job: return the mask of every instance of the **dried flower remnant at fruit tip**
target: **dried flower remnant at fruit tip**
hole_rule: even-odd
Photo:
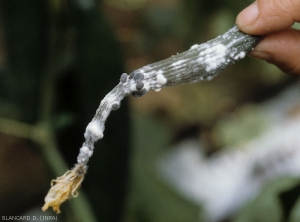
[[[71,196],[76,197],[78,196],[78,191],[77,191],[81,184],[84,178],[87,168],[86,166],[79,164],[77,164],[74,168],[66,172],[63,176],[59,177],[58,178],[51,181],[51,187],[48,193],[45,198],[45,203],[43,207],[42,208],[43,211],[45,211],[50,207],[52,207],[54,212],[58,214],[61,212],[60,209],[60,205],[71,197]]]

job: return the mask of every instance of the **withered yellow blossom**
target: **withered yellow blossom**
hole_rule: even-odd
[[[78,191],[77,191],[81,184],[84,178],[87,168],[86,166],[81,164],[77,164],[74,168],[66,172],[63,176],[59,177],[58,178],[51,181],[51,187],[46,197],[45,198],[45,203],[43,207],[42,208],[43,211],[45,211],[50,207],[52,207],[54,212],[58,214],[60,213],[60,209],[59,208],[62,203],[71,197],[71,195],[76,198],[78,195]]]

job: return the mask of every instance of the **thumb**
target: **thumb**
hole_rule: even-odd
[[[300,75],[300,31],[290,28],[282,31],[267,35],[262,39],[260,43],[256,46],[254,50],[249,53],[249,55],[257,58],[262,59],[279,67],[284,72],[289,74]]]
[[[257,0],[241,12],[237,17],[236,22],[239,28],[243,31],[249,34],[258,35],[263,35],[268,34],[282,30],[291,27],[295,21],[300,21],[300,0]]]

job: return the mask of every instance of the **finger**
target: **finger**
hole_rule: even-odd
[[[255,48],[254,50],[249,53],[250,56],[262,59],[277,66],[286,73],[291,74],[300,75],[300,31],[290,28],[283,31],[265,36],[261,41]]]
[[[249,34],[258,35],[263,35],[268,34],[282,30],[291,27],[295,21],[298,22],[300,21],[300,0],[257,0],[241,12],[237,17],[236,22],[239,28],[243,31]]]

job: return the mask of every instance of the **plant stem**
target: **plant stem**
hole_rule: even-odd
[[[244,58],[247,53],[253,49],[260,40],[260,36],[251,36],[240,31],[237,26],[235,26],[224,34],[219,36],[214,39],[202,44],[193,45],[189,50],[166,59],[143,67],[134,71],[130,75],[124,74],[121,75],[119,84],[108,93],[101,102],[92,121],[88,125],[86,129],[84,142],[77,159],[80,164],[86,165],[93,152],[95,142],[103,137],[104,126],[105,122],[111,111],[119,108],[121,100],[126,96],[130,94],[136,97],[140,97],[144,95],[151,89],[157,91],[166,86],[170,86],[182,83],[192,83],[204,80],[210,80],[216,76],[227,67]]]
[[[74,168],[55,180],[56,184],[50,189],[45,199],[44,211],[51,207],[58,213],[60,212],[59,207],[65,200],[74,195],[81,183],[86,172],[87,164],[94,151],[94,143],[103,137],[105,122],[112,110],[117,110],[120,106],[121,100],[126,96],[131,94],[136,97],[140,97],[144,95],[151,89],[157,91],[166,86],[170,86],[182,83],[191,83],[211,79],[217,75],[223,70],[237,61],[245,57],[246,53],[253,49],[260,39],[260,36],[251,36],[243,33],[235,26],[224,34],[214,39],[200,45],[196,44],[187,51],[176,55],[169,58],[143,67],[134,71],[128,76],[125,72],[121,75],[119,84],[112,89],[102,100],[91,122],[87,125],[86,130],[84,135],[85,141],[80,149],[80,152],[77,158],[77,163]]]

